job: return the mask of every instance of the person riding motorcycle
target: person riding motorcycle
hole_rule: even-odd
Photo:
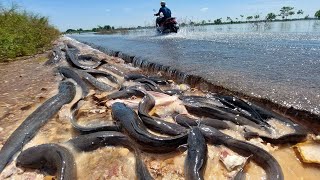
[[[170,9],[166,7],[166,5],[165,1],[161,1],[160,6],[161,4],[161,8],[160,8],[158,13],[154,14],[154,16],[160,16],[160,13],[164,14],[163,15],[163,17],[158,17],[156,21],[157,26],[160,26],[166,19],[171,18],[171,11]]]

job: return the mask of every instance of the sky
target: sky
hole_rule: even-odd
[[[17,3],[24,9],[49,17],[51,23],[63,32],[69,28],[76,29],[80,28],[87,29],[91,29],[98,26],[110,25],[117,27],[132,27],[150,25],[154,24],[155,18],[153,15],[160,7],[160,0],[0,0],[1,6],[7,6],[13,2]],[[179,22],[199,21],[204,20],[213,20],[219,18],[226,20],[227,15],[233,19],[237,18],[241,19],[240,15],[248,16],[257,14],[263,17],[270,12],[279,13],[279,9],[284,6],[294,6],[296,11],[300,9],[304,10],[304,16],[309,14],[312,18],[316,11],[320,9],[320,0],[167,0],[167,6],[172,10],[172,16],[177,17]]]

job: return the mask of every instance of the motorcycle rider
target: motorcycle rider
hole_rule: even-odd
[[[163,17],[158,17],[156,21],[158,27],[159,25],[160,27],[161,23],[163,23],[167,18],[171,18],[171,11],[170,9],[166,7],[166,3],[165,1],[161,1],[160,6],[161,4],[161,8],[160,8],[158,13],[154,14],[154,16],[159,16],[161,12],[163,15]]]

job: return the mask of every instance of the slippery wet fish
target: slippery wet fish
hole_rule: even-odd
[[[116,84],[119,84],[119,80],[114,76],[107,72],[99,70],[93,69],[88,69],[90,70],[86,70],[84,71],[90,74],[94,74],[101,75],[105,77],[112,82]]]
[[[255,128],[259,129],[266,130],[266,126],[258,124],[255,122],[251,121],[251,119],[248,119],[238,114],[233,113],[229,108],[224,105],[218,100],[210,98],[203,97],[197,96],[181,96],[183,97],[179,97],[183,102],[188,112],[201,117],[208,117],[210,118],[223,120],[230,121],[238,125],[248,125]]]
[[[193,127],[190,131],[188,137],[188,147],[187,154],[185,162],[185,178],[188,180],[203,180],[204,171],[207,159],[207,145],[205,139],[200,130],[198,127]]]
[[[119,122],[123,131],[124,131],[133,139],[138,143],[140,148],[146,151],[152,152],[156,152],[165,153],[174,151],[181,145],[186,143],[188,134],[184,133],[180,135],[171,137],[160,137],[155,135],[148,132],[142,121],[138,116],[133,110],[122,103],[114,103],[112,106],[112,115],[113,119]]]
[[[76,72],[76,70],[75,72],[72,68],[66,67],[58,67],[58,69],[59,73],[63,75],[64,77],[73,79],[81,88],[82,90],[82,97],[86,97],[89,93],[89,89],[86,84]]]
[[[106,99],[116,99],[129,98],[133,96],[139,97],[143,97],[144,95],[144,93],[139,90],[138,91],[139,87],[128,87],[128,88],[115,92],[111,94],[107,95]]]
[[[23,148],[24,145],[29,142],[42,126],[50,120],[61,108],[65,104],[70,103],[73,99],[76,93],[76,88],[73,83],[66,81],[62,81],[59,86],[59,93],[48,100],[39,107],[30,115],[25,119],[22,123],[9,137],[0,151],[0,174],[5,167],[10,161],[13,155]]]
[[[81,135],[70,140],[66,143],[71,145],[78,151],[92,151],[97,149],[101,147],[110,146],[122,146],[130,149],[133,150],[136,158],[136,173],[138,177],[139,180],[149,180],[153,179],[144,163],[141,158],[140,152],[139,151],[135,146],[133,142],[125,135],[119,132],[111,131],[101,131],[103,132],[99,132],[85,135]]]
[[[88,81],[89,83],[97,89],[101,91],[105,91],[108,92],[114,90],[116,90],[111,86],[109,85],[99,81],[93,76],[90,74],[84,71],[77,71],[81,77]]]
[[[148,114],[154,107],[155,105],[155,99],[150,95],[146,92],[144,97],[139,104],[138,110],[138,114],[141,119],[146,126],[152,130],[163,134],[174,135],[179,135],[187,132],[187,129],[183,127],[178,124],[167,122],[158,118],[153,117]]]
[[[185,127],[196,126],[200,124],[202,124],[213,127],[219,129],[228,129],[231,127],[225,122],[220,120],[209,118],[194,119],[186,115],[180,114],[176,115],[175,114],[174,118],[177,123]]]
[[[144,78],[140,78],[133,81],[138,82],[144,84],[146,90],[150,91],[161,92],[159,93],[164,93],[164,91],[162,91],[160,87],[154,82],[148,79]]]
[[[62,55],[61,49],[59,47],[55,47],[54,49],[53,47],[52,54],[49,60],[45,62],[45,65],[51,65],[59,63],[61,59]]]
[[[252,160],[258,164],[260,166],[266,171],[267,179],[274,180],[283,180],[284,178],[282,170],[279,164],[275,158],[266,151],[261,148],[258,147],[249,143],[235,139],[228,135],[227,135],[212,127],[207,126],[203,125],[199,125],[199,127],[202,133],[209,143],[211,143],[215,145],[223,145],[232,150],[243,156],[247,157],[251,156]]]
[[[70,121],[73,127],[80,132],[84,134],[101,131],[119,131],[120,129],[120,127],[119,126],[115,124],[105,125],[96,126],[92,126],[86,127],[88,126],[82,126],[77,123],[76,115],[79,109],[79,102],[77,102],[71,107],[72,111],[70,119]]]
[[[55,144],[44,144],[38,146],[32,147],[24,151],[18,156],[16,164],[20,167],[28,168],[45,170],[51,175],[57,175],[57,180],[73,180],[77,178],[75,162],[74,158],[71,152],[67,149],[59,145]]]
[[[144,75],[140,74],[129,74],[124,76],[125,80],[129,81],[130,80],[134,80],[144,78],[148,78]]]
[[[93,69],[98,67],[101,63],[100,61],[95,63],[96,64],[90,65],[85,65],[80,63],[77,56],[76,56],[74,52],[73,52],[69,49],[67,47],[66,52],[66,59],[74,66],[81,69]]]

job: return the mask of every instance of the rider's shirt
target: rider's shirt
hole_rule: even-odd
[[[165,19],[166,18],[170,18],[171,16],[171,10],[169,8],[165,7],[161,7],[159,10],[159,13],[157,14],[163,13]]]

